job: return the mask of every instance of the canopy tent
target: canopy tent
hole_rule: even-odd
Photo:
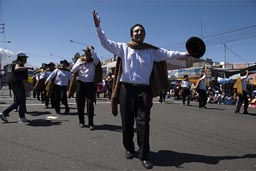
[[[211,72],[220,77],[224,77],[229,78],[231,76],[236,75],[234,74],[239,74],[241,69],[227,69],[219,68],[211,67],[210,70],[211,68]],[[242,68],[249,71],[249,73],[255,73],[256,69],[256,64],[251,66],[250,66],[246,68]]]
[[[238,73],[233,75],[232,75],[228,78],[224,78],[218,77],[217,79],[218,83],[222,84],[233,83],[234,83],[236,79],[240,76],[240,73]],[[249,74],[251,74],[256,73],[256,69],[255,71],[249,71]],[[250,79],[253,79],[251,78],[250,77],[249,75],[249,78]]]
[[[7,64],[12,62],[12,61],[16,59],[15,53],[10,50],[6,49],[0,48],[0,61],[1,65],[0,66],[2,65],[3,66]]]
[[[217,81],[219,84],[223,84],[234,83],[235,81],[235,79],[225,78],[217,77]]]

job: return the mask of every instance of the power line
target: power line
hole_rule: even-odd
[[[208,46],[218,45],[220,41],[225,42],[233,42],[241,40],[248,39],[256,37],[256,33],[254,28],[256,28],[256,25],[252,25],[244,27],[230,30],[222,31],[224,32],[215,33],[208,35],[202,38]],[[182,43],[178,43],[171,45],[163,46],[166,47],[179,47],[184,46],[185,43],[184,42]]]
[[[253,25],[245,27],[241,28],[235,29],[229,31],[225,31],[220,33],[215,33],[212,35],[208,35],[210,36],[202,37],[205,39],[219,36],[228,34],[236,32],[242,31],[253,28],[256,28],[256,25]]]
[[[235,52],[234,53],[234,49],[233,51],[230,47],[226,46],[227,49],[236,56],[243,61],[247,61],[248,62],[247,60],[243,58]]]

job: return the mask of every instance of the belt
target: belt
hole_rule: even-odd
[[[126,85],[124,86],[137,87],[149,87],[149,85],[141,84],[130,83],[122,82],[122,84]]]

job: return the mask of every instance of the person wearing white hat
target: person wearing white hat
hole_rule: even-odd
[[[24,86],[23,81],[24,80],[28,78],[28,69],[34,69],[31,67],[27,67],[25,66],[28,57],[26,53],[22,52],[18,52],[17,55],[16,63],[15,63],[13,68],[13,72],[16,78],[16,81],[11,85],[15,97],[15,101],[1,113],[0,112],[0,117],[4,122],[8,122],[8,119],[6,118],[12,110],[17,109],[18,106],[19,108],[19,118],[20,116],[19,122],[23,123],[24,122],[29,122],[25,115],[26,109],[26,94]]]

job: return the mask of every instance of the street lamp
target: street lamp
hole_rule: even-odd
[[[0,42],[7,43],[13,43],[10,41],[0,41]]]
[[[62,57],[51,53],[50,55],[56,57],[63,59],[65,58]]]
[[[78,44],[82,45],[86,45],[87,47],[87,44],[81,42],[73,41],[75,40],[70,40],[69,42]]]

